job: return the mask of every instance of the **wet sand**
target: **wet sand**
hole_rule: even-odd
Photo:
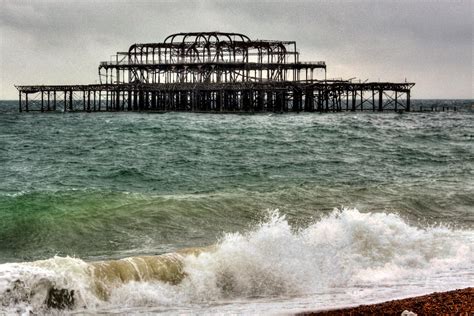
[[[445,292],[437,293],[437,292],[427,295],[391,301],[369,305],[362,305],[354,307],[339,309],[301,313],[300,315],[326,315],[324,316],[341,315],[353,316],[362,315],[401,315],[404,310],[409,311],[419,315],[474,315],[474,288],[470,287],[471,288],[461,289]]]

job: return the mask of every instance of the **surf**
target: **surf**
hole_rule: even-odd
[[[474,281],[472,246],[474,239],[473,230],[460,230],[441,225],[422,227],[411,223],[397,214],[380,212],[376,213],[363,213],[355,209],[335,210],[303,226],[292,226],[278,210],[270,211],[260,223],[244,232],[226,233],[211,247],[186,249],[155,256],[137,256],[120,259],[87,262],[78,258],[58,257],[30,262],[0,264],[0,285],[1,311],[47,313],[52,310],[90,311],[132,307],[149,308],[187,308],[198,305],[219,305],[237,300],[255,301],[260,299],[319,296],[320,302],[329,304],[323,293],[345,290],[362,289],[366,295],[380,297],[387,290],[396,290],[406,294],[417,286],[426,291],[441,287],[471,286]]]

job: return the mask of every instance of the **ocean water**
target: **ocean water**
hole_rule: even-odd
[[[232,313],[259,314],[286,313],[374,302],[443,290],[474,286],[474,114],[471,100],[413,100],[414,107],[457,106],[458,112],[386,113],[327,113],[232,115],[178,113],[153,114],[139,113],[16,113],[16,102],[0,101],[0,313],[76,314],[119,313]]]

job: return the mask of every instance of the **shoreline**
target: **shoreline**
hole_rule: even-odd
[[[334,309],[313,311],[309,311],[298,313],[298,315],[324,316],[343,315],[348,315],[352,316],[361,315],[396,315],[400,316],[404,311],[412,312],[418,315],[470,315],[474,314],[474,305],[473,301],[474,295],[474,287],[467,287],[469,288],[460,289],[444,292],[435,292],[430,294],[383,302],[374,304],[364,305]]]

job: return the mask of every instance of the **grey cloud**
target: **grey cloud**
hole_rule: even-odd
[[[415,0],[352,1],[348,0],[291,1],[67,1],[24,1],[2,0],[0,15],[0,98],[17,98],[13,84],[58,83],[86,83],[96,81],[96,64],[118,51],[126,50],[131,43],[161,41],[171,32],[216,30],[242,32],[253,38],[296,40],[303,59],[327,60],[331,77],[354,76],[374,79],[399,80],[405,77],[418,81],[413,94],[418,97],[457,97],[472,98],[472,2],[468,0],[439,1]]]

